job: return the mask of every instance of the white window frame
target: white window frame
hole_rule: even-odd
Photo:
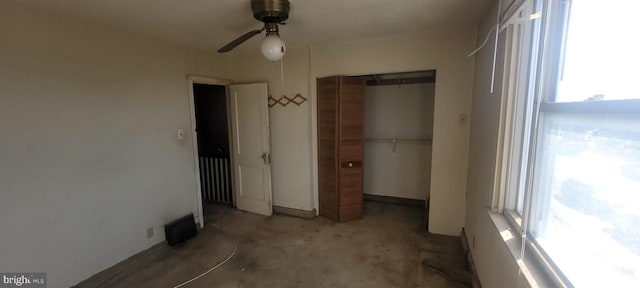
[[[507,31],[503,87],[503,93],[501,109],[498,155],[496,170],[496,188],[494,192],[498,196],[494,207],[507,218],[513,227],[522,235],[523,229],[523,213],[518,212],[518,197],[525,197],[527,163],[529,158],[531,130],[535,103],[533,99],[535,83],[536,83],[539,40],[541,24],[528,18],[534,13],[536,6],[540,1],[529,0],[522,2],[520,8],[516,9],[504,26]],[[522,207],[527,205],[523,202]]]
[[[551,27],[565,27],[559,21],[565,21],[567,10],[563,6],[569,1],[557,0],[528,0],[523,2],[508,20],[503,22],[508,35],[506,45],[503,93],[499,128],[497,157],[493,207],[505,217],[521,238],[520,255],[521,260],[525,258],[530,271],[536,271],[538,276],[544,276],[543,283],[551,284],[557,287],[571,287],[570,283],[528,233],[531,202],[531,197],[535,166],[538,126],[540,122],[540,104],[549,100],[541,95],[554,95],[556,79],[548,76],[557,74],[553,67],[559,67],[558,56],[550,56],[558,53],[564,32]],[[518,211],[519,201],[518,197],[522,197],[521,213]],[[541,18],[533,19],[538,12]]]
[[[496,164],[492,205],[492,210],[503,215],[522,238],[520,260],[526,257],[530,269],[545,277],[543,281],[555,287],[572,287],[572,285],[550,258],[536,242],[535,238],[529,233],[533,215],[532,207],[533,189],[536,170],[536,149],[540,143],[539,132],[545,113],[593,113],[638,114],[640,110],[640,100],[624,100],[570,103],[554,102],[559,80],[563,67],[564,45],[571,0],[527,0],[516,3],[521,7],[516,9],[507,9],[514,14],[502,21],[503,29],[507,29],[503,81]],[[538,13],[542,17],[531,23],[529,17]],[[523,197],[522,210],[518,211],[518,196]],[[522,101],[527,101],[527,106],[521,107]],[[530,31],[523,33],[527,28],[530,24]],[[523,48],[531,48],[527,53]]]

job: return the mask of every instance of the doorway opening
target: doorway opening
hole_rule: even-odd
[[[383,202],[428,208],[430,192],[431,158],[433,131],[436,70],[367,75],[366,79],[365,122],[364,200]]]
[[[197,83],[192,83],[195,120],[195,133],[197,140],[197,159],[199,171],[200,194],[202,201],[203,216],[212,215],[212,211],[207,211],[220,204],[233,206],[234,202],[232,187],[232,175],[229,134],[229,122],[226,86],[220,85]]]

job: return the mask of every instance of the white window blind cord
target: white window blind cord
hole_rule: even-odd
[[[496,33],[494,49],[494,54],[492,66],[491,80],[490,93],[494,93],[495,79],[495,73],[497,62],[497,56],[499,40],[499,33],[506,29],[510,25],[514,24],[518,24],[530,21],[542,17],[540,12],[532,14],[526,19],[520,18],[515,18],[511,15],[510,19],[503,24],[501,24],[500,18],[502,7],[502,1],[500,0],[498,3],[498,15],[496,24],[491,27],[488,32],[482,44],[477,48],[468,54],[467,57],[471,57],[486,46],[494,29]],[[529,1],[524,1],[520,7],[516,11],[513,15],[517,15]]]
[[[497,23],[496,25],[492,26],[489,31],[486,37],[481,45],[473,51],[468,54],[467,57],[471,57],[483,48],[485,47],[490,37],[492,32],[498,27]]]
[[[472,56],[482,49],[486,45],[491,34],[494,30],[496,31],[494,51],[492,68],[490,93],[493,93],[494,89],[495,78],[495,74],[497,55],[497,51],[499,38],[500,18],[502,7],[502,0],[498,0],[498,7],[497,20],[495,25],[491,27],[486,37],[484,42],[476,49],[467,56],[468,57]]]
[[[500,23],[501,17],[500,17],[502,9],[502,0],[498,0],[498,10],[496,23],[495,25],[496,29],[495,42],[493,60],[492,68],[490,93],[492,94],[494,92],[495,76],[496,65],[499,40],[499,33]]]
[[[284,66],[283,62],[284,57],[283,56],[280,60],[281,76],[281,92],[284,97],[285,94],[285,88],[284,71]]]

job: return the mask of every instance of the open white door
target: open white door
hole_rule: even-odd
[[[238,209],[264,215],[272,215],[272,205],[270,159],[270,145],[268,117],[268,92],[266,83],[257,83],[253,84],[230,85],[230,99],[232,123],[232,151],[234,155],[234,176],[236,203]]]

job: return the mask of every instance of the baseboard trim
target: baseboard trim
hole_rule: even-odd
[[[409,199],[390,196],[384,196],[368,194],[363,194],[364,201],[369,201],[376,202],[393,204],[409,206],[414,206],[424,208],[425,206],[425,200]]]
[[[163,241],[137,253],[89,277],[76,284],[71,286],[72,288],[83,287],[102,287],[110,280],[118,275],[122,270],[144,257],[151,254],[163,249],[166,251],[170,251],[171,247],[168,245],[166,240]]]
[[[310,211],[291,208],[278,206],[273,206],[272,209],[273,209],[273,213],[276,214],[284,215],[296,217],[307,219],[311,219],[315,218],[316,214],[316,210],[314,208]]]
[[[461,236],[460,234],[463,249],[467,259],[468,264],[469,264],[472,276],[472,282],[473,288],[480,288],[482,287],[480,283],[479,279],[475,265],[471,252],[464,228],[461,231]]]

